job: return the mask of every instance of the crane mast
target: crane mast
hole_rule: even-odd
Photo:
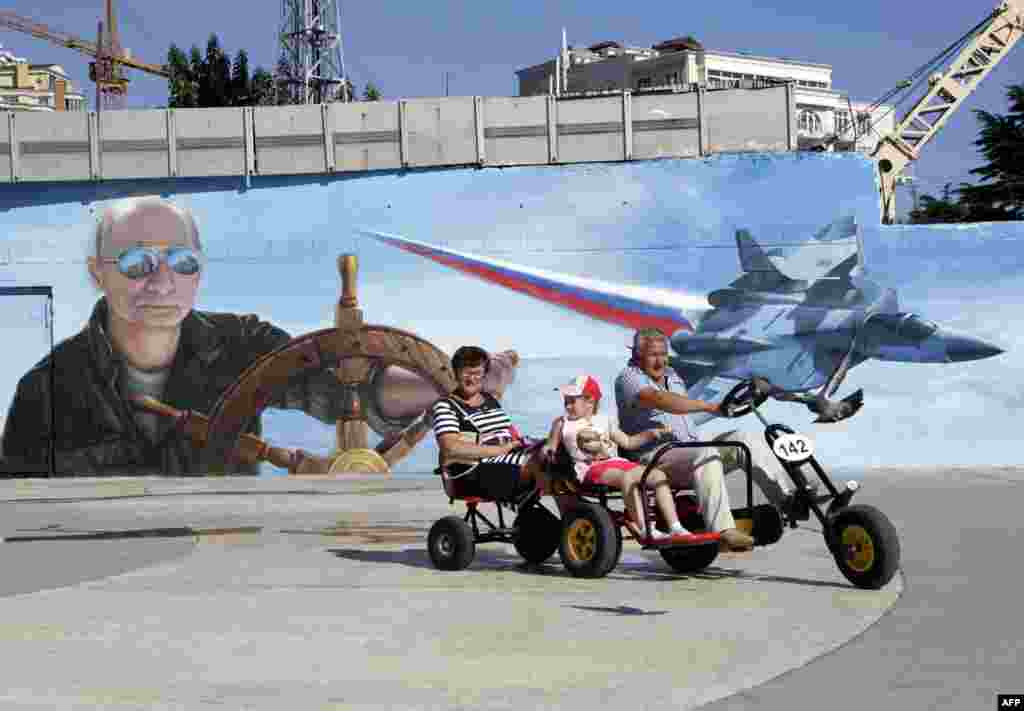
[[[97,42],[93,42],[56,30],[10,11],[0,11],[0,27],[19,32],[47,41],[54,45],[74,50],[93,59],[89,67],[89,78],[97,84],[97,110],[104,108],[122,108],[127,90],[128,80],[123,71],[123,66],[167,79],[171,77],[170,69],[165,66],[146,63],[132,58],[122,49],[118,35],[113,0],[106,0],[106,19],[99,22]]]
[[[970,38],[946,70],[929,76],[929,89],[897,125],[892,133],[881,138],[872,155],[876,162],[880,183],[882,222],[890,224],[895,221],[895,187],[904,168],[912,161],[918,158],[921,148],[931,140],[951,115],[989,73],[1009,52],[1024,32],[1024,0],[1004,0]]]

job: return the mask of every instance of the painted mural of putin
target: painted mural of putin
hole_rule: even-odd
[[[136,394],[149,395],[175,407],[209,414],[221,393],[254,361],[291,340],[289,334],[256,316],[206,312],[193,309],[206,266],[197,224],[188,210],[156,197],[121,201],[103,212],[95,229],[95,249],[87,264],[90,277],[101,294],[83,331],[57,345],[51,354],[21,379],[5,423],[2,444],[5,471],[49,472],[52,404],[55,473],[59,475],[150,474],[198,474],[199,451],[167,420],[136,408],[130,398]],[[271,408],[300,409],[324,422],[334,422],[332,378],[320,377],[302,381],[270,403]],[[258,417],[248,431],[259,435],[261,427]],[[238,473],[256,473],[256,466],[243,467]]]

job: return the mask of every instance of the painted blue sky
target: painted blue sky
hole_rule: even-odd
[[[768,4],[745,0],[705,3],[653,2],[642,7],[608,0],[571,0],[555,4],[532,0],[510,3],[471,3],[449,0],[421,4],[386,0],[373,3],[341,3],[345,64],[358,88],[373,80],[388,99],[444,95],[446,72],[451,95],[516,95],[515,70],[552,58],[560,45],[562,26],[567,28],[569,42],[583,47],[606,39],[647,46],[667,38],[691,33],[710,48],[833,65],[833,84],[856,100],[875,101],[981,21],[998,4],[993,0],[975,0],[938,6],[921,0],[904,3],[864,0],[855,4],[799,0],[781,0]],[[172,4],[119,1],[121,42],[143,61],[163,63],[169,44],[204,47],[209,33],[217,33],[227,51],[248,50],[253,64],[272,67],[277,58],[277,37],[281,6],[280,0],[261,0],[244,4],[178,0]],[[940,132],[915,166],[923,191],[938,195],[944,183],[971,180],[968,171],[980,163],[976,148],[977,124],[971,109],[1006,112],[1005,86],[1024,76],[1024,53],[1010,54]],[[12,0],[5,7],[67,33],[94,39],[104,0]],[[25,35],[5,31],[0,37],[4,46],[35,62],[61,62],[76,82],[91,92],[85,59],[80,54]],[[137,109],[166,105],[166,84],[159,78],[133,73],[129,106]]]
[[[854,369],[840,394],[863,386],[868,404],[856,418],[842,425],[812,428],[836,464],[852,467],[885,464],[1021,464],[1017,418],[1024,403],[1024,384],[1017,354],[1024,350],[1024,227],[1019,223],[948,228],[872,226],[878,214],[870,162],[851,156],[788,154],[544,169],[462,170],[377,176],[323,185],[178,196],[197,216],[211,259],[200,294],[200,308],[258,314],[296,334],[331,326],[340,283],[334,260],[343,251],[360,255],[359,294],[367,321],[414,331],[447,351],[471,341],[492,350],[515,349],[527,358],[505,402],[529,432],[541,433],[559,406],[550,389],[586,367],[609,386],[625,355],[629,333],[469,278],[357,235],[359,229],[383,230],[468,251],[499,253],[510,261],[576,275],[654,285],[699,294],[726,285],[740,273],[733,231],[744,226],[767,246],[792,244],[841,215],[855,215],[863,226],[868,274],[898,288],[904,308],[1002,346],[1008,353],[985,361],[955,365],[863,364]],[[75,203],[0,212],[0,260],[0,285],[52,284],[55,288],[57,341],[80,330],[98,296],[86,280],[83,259],[95,208]],[[18,378],[46,349],[28,300],[6,300],[0,310],[7,340],[0,398],[6,408]],[[266,432],[271,441],[326,450],[332,434],[303,415],[271,413]],[[404,471],[426,471],[433,465],[433,444],[425,443],[403,466]],[[812,419],[804,408],[772,404],[769,411],[798,426]]]

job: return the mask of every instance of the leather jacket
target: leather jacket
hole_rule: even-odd
[[[149,438],[137,423],[131,405],[121,396],[119,383],[124,360],[113,348],[106,330],[108,307],[104,298],[99,300],[85,329],[61,343],[20,380],[5,423],[2,442],[2,473],[45,477],[50,472],[51,418],[55,425],[53,474],[57,476],[111,475],[199,475],[200,452],[169,418],[161,422],[155,441]],[[181,323],[181,337],[162,400],[173,407],[208,415],[225,389],[254,361],[291,340],[288,333],[254,316],[192,311]],[[335,422],[338,381],[325,372],[298,380],[267,406],[285,409],[301,409],[325,423]],[[258,465],[243,465],[233,473],[258,474]],[[255,418],[246,431],[258,436],[261,432],[260,418]]]

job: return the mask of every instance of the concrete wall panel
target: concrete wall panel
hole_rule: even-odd
[[[177,140],[176,155],[179,176],[207,176],[244,175],[246,171],[245,143],[243,129],[243,108],[209,108],[205,109],[174,109],[174,121]]]
[[[417,167],[472,164],[477,162],[476,141],[476,128],[473,97],[444,97],[446,98],[409,100],[401,102],[405,113],[405,127],[408,135],[407,142],[409,153],[406,162],[409,167]]]
[[[704,96],[704,115],[707,120],[708,151],[714,153],[743,152],[771,152],[788,150],[789,132],[787,103],[785,86],[767,89],[735,89],[706,92]]]
[[[10,182],[12,178],[11,169],[11,149],[10,124],[14,114],[10,112],[0,112],[0,184]]]
[[[65,180],[87,180],[91,178],[88,114],[84,112],[66,113],[18,112],[15,116],[15,140],[18,145],[17,178],[24,181]]]
[[[573,101],[560,101],[557,106],[558,128],[558,148],[557,161],[563,163],[588,162],[599,161],[603,162],[624,160],[623,105],[621,96],[610,96]]]
[[[141,110],[104,111],[98,114],[99,136],[100,174],[103,179],[135,178],[163,178],[170,177],[167,132],[167,115],[166,111]]]
[[[487,165],[516,165],[543,164],[548,162],[547,96],[518,98],[504,97],[488,97],[483,100],[483,114],[485,125],[485,161]]]
[[[257,172],[262,175],[275,175],[313,173],[324,173],[327,169],[324,135],[323,117],[320,105],[277,107],[255,107],[254,112],[254,138]]]
[[[697,93],[680,94],[653,94],[632,97],[632,115],[633,159],[674,157],[695,157],[700,155],[698,104]]]
[[[398,101],[383,102],[359,102],[348,104],[335,103],[328,106],[328,129],[334,148],[335,170],[339,172],[396,169],[402,167],[399,128]]]

